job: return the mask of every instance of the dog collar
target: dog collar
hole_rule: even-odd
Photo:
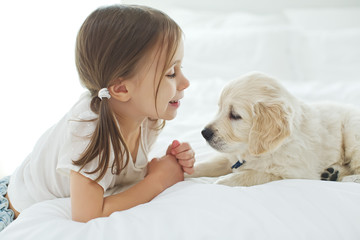
[[[231,168],[232,169],[236,168],[234,169],[236,169],[243,165],[246,161],[244,160],[243,159],[241,163],[239,159]]]

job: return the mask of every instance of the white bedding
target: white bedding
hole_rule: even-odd
[[[205,125],[215,114],[218,97],[222,88],[229,80],[249,71],[259,70],[279,78],[294,95],[306,101],[329,100],[360,106],[360,8],[351,9],[292,9],[266,15],[261,15],[237,11],[218,13],[211,11],[194,11],[187,9],[169,9],[168,13],[179,22],[185,33],[185,48],[184,71],[192,83],[186,93],[176,119],[168,123],[153,149],[152,156],[162,155],[173,139],[190,142],[196,152],[197,161],[203,161],[216,154],[201,137],[200,132]],[[85,224],[71,221],[69,199],[57,199],[36,204],[23,212],[20,217],[0,234],[0,240],[15,239],[144,239],[150,240],[198,239],[293,239],[333,239],[360,240],[360,184],[303,180],[284,180],[251,187],[226,187],[212,184],[213,178],[190,179],[170,187],[150,202],[122,212],[117,212],[106,218],[95,219]]]
[[[113,213],[110,217],[95,219],[85,224],[70,221],[70,199],[58,199],[37,204],[23,212],[20,217],[0,234],[0,239],[65,239],[69,240],[88,239],[152,239],[161,240],[192,239],[196,240],[205,239],[229,240],[250,239],[328,239],[359,239],[360,234],[359,221],[360,184],[298,180],[285,180],[252,187],[231,187],[187,181],[175,185],[162,193],[149,203],[138,206],[126,211]]]

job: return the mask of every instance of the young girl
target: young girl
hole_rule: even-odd
[[[182,32],[178,25],[165,14],[157,10],[145,6],[115,5],[96,9],[84,22],[77,36],[76,49],[76,64],[81,82],[88,90],[64,117],[41,137],[32,152],[10,178],[5,178],[0,181],[0,229],[5,227],[25,209],[35,203],[53,198],[71,197],[72,217],[75,221],[86,222],[94,218],[108,216],[114,212],[124,210],[148,202],[165,189],[184,179],[184,172],[191,174],[195,160],[193,151],[189,144],[173,141],[163,157],[153,159],[148,163],[147,155],[165,121],[175,118],[184,90],[189,86],[189,82],[181,72],[181,64],[183,56]],[[107,190],[120,185],[131,185],[128,189],[117,194],[104,197]]]

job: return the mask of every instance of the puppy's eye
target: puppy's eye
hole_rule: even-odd
[[[229,118],[232,120],[239,120],[243,118],[238,114],[237,114],[232,111],[231,111],[229,115]]]

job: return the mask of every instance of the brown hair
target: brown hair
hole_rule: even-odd
[[[82,85],[90,91],[92,99],[91,104],[92,111],[98,114],[98,118],[91,121],[97,121],[95,130],[91,137],[89,144],[78,160],[73,160],[73,164],[81,166],[80,170],[88,163],[98,158],[99,163],[96,169],[87,173],[91,174],[101,171],[95,181],[102,179],[110,165],[110,158],[112,149],[115,157],[111,167],[112,174],[118,174],[127,166],[129,159],[129,151],[126,143],[118,127],[117,121],[109,105],[108,99],[104,98],[100,100],[97,96],[99,90],[111,86],[117,78],[128,78],[134,75],[139,62],[157,45],[161,46],[160,51],[166,51],[166,58],[160,80],[164,77],[166,68],[168,68],[180,41],[182,34],[180,27],[169,17],[160,11],[145,6],[125,5],[114,5],[100,8],[89,15],[79,30],[76,43],[76,65]],[[156,97],[159,88],[160,82],[156,89]],[[126,162],[122,161],[126,154]]]

